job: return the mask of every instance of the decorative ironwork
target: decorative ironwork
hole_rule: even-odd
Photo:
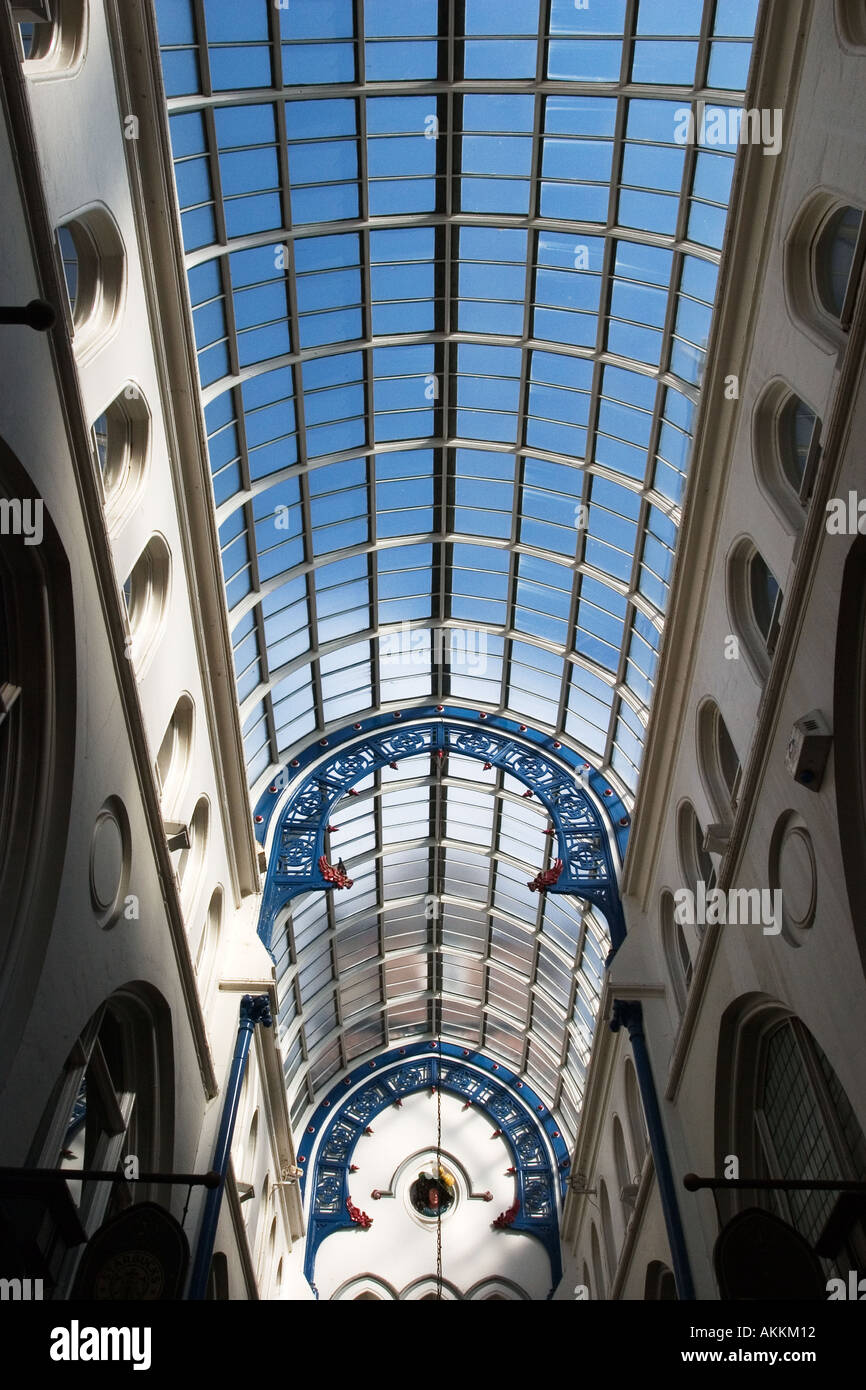
[[[488,768],[499,767],[521,782],[548,810],[558,845],[555,862],[530,885],[536,890],[578,895],[597,904],[608,921],[614,948],[621,944],[625,931],[610,840],[624,847],[623,832],[615,830],[616,821],[599,811],[590,794],[585,768],[571,770],[561,765],[566,749],[549,755],[546,749],[532,746],[509,730],[486,726],[481,730],[438,717],[399,728],[375,728],[349,747],[337,746],[303,776],[279,811],[279,824],[273,841],[278,851],[271,855],[259,924],[259,935],[270,950],[276,916],[295,896],[313,890],[328,890],[352,886],[344,865],[330,866],[325,851],[325,835],[340,799],[355,792],[355,785],[373,772],[419,754],[453,751],[482,762]],[[259,833],[263,839],[276,803],[267,793],[257,807],[264,820]],[[356,731],[348,730],[328,738],[328,746],[345,738],[359,739]],[[616,798],[604,810],[618,818],[623,807]],[[311,762],[312,750],[308,750],[297,763]],[[318,755],[322,741],[312,747]]]
[[[344,1080],[320,1104],[299,1146],[299,1162],[309,1167],[302,1182],[313,1181],[304,1272],[312,1287],[317,1248],[329,1234],[359,1223],[364,1215],[350,1200],[348,1178],[359,1167],[350,1161],[357,1142],[371,1127],[368,1121],[385,1108],[393,1108],[394,1098],[434,1088],[438,1097],[444,1092],[466,1099],[496,1122],[495,1135],[504,1139],[510,1151],[515,1181],[515,1203],[494,1222],[498,1227],[531,1232],[541,1240],[550,1258],[554,1288],[561,1276],[557,1197],[565,1191],[568,1158],[566,1146],[552,1118],[540,1119],[538,1098],[524,1082],[519,1101],[507,1089],[518,1080],[504,1075],[500,1065],[493,1080],[491,1062],[477,1053],[468,1064],[456,1044],[436,1043],[436,1055],[419,1057],[419,1051],[430,1048],[430,1042],[415,1044],[377,1058],[377,1076],[367,1078],[366,1068],[347,1080],[360,1083],[359,1089],[346,1097]],[[313,1163],[311,1156],[321,1134],[321,1143]]]
[[[531,1217],[542,1217],[550,1215],[550,1196],[549,1187],[545,1180],[541,1178],[534,1177],[525,1179],[524,1188],[524,1208]]]
[[[316,1192],[316,1205],[318,1210],[325,1214],[335,1214],[340,1211],[340,1207],[342,1188],[342,1172],[334,1169],[321,1169],[318,1174]]]

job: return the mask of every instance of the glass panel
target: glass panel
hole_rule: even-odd
[[[550,736],[566,736],[630,804],[637,788],[707,353],[741,117],[735,100],[750,65],[757,0],[612,0],[580,7],[570,0],[469,0],[452,8],[430,0],[292,0],[290,5],[177,2],[157,4],[175,173],[245,749],[254,800],[281,763],[313,741],[385,711],[438,702],[494,710]],[[525,1069],[574,1137],[600,986],[607,935],[579,903],[529,893],[527,883],[550,858],[547,818],[516,781],[452,753],[438,769],[426,755],[370,778],[357,802],[342,806],[328,846],[349,863],[354,889],[331,896],[321,918],[296,917],[299,958],[279,945],[280,978],[299,990],[306,1046],[322,1045],[309,1077],[298,1059],[295,1106],[349,1060],[384,1044],[382,1004],[390,1040],[434,1027],[430,945],[444,952],[444,1025]],[[825,232],[828,300],[841,313],[859,230],[857,209],[843,209]],[[805,405],[779,439],[794,486],[812,441]],[[776,594],[771,576],[751,570],[752,598],[762,631]],[[86,296],[86,257],[66,236],[70,298]],[[690,141],[682,117],[702,99],[708,117]],[[209,111],[184,109],[203,83]],[[328,1037],[340,1009],[346,1049]]]

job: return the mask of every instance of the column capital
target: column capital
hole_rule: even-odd
[[[637,1036],[643,1034],[643,1022],[642,1005],[639,1000],[632,1000],[614,999],[609,1026],[611,1030],[616,1033],[624,1026],[627,1030],[631,1041]]]
[[[244,995],[241,1000],[240,1009],[240,1021],[250,1023],[254,1026],[261,1023],[264,1027],[271,1027],[273,1022],[270,1010],[270,1000],[267,994],[259,995]]]

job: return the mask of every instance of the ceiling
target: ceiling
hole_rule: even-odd
[[[565,741],[633,805],[655,682],[737,147],[687,141],[683,112],[701,98],[720,107],[743,105],[758,0],[614,0],[587,6],[565,0],[293,0],[285,9],[261,0],[156,0],[169,119],[252,801],[303,746],[366,716],[438,700],[503,714]],[[431,1026],[428,997],[437,980],[448,992],[452,1036],[473,1039],[526,1076],[574,1133],[604,953],[605,931],[576,899],[528,896],[524,883],[543,861],[545,818],[503,777],[451,760],[444,776],[426,758],[378,774],[341,822],[339,849],[356,879],[350,894],[315,894],[297,907],[290,981],[297,1018],[284,1026],[295,1119],[327,1080],[359,1055]],[[445,895],[442,936],[433,935],[424,901]],[[584,977],[593,981],[586,1030],[578,1000]]]

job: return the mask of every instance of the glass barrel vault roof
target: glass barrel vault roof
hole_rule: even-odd
[[[253,799],[301,745],[369,713],[436,700],[501,712],[567,740],[631,802],[637,789],[712,315],[758,0],[290,0],[157,0],[156,10],[249,780]],[[411,878],[430,848],[395,851],[386,828],[401,793],[378,785],[370,793],[369,855],[397,854]],[[381,876],[370,909],[379,914],[378,1005],[387,1003],[386,888]],[[482,788],[473,769],[478,805],[468,823],[499,826],[503,788]],[[552,1102],[573,1036],[560,1021],[554,1031],[555,1076],[532,1083]],[[454,785],[427,835],[441,834],[470,794]],[[295,917],[360,911],[357,888],[344,904],[302,904]],[[426,819],[433,784],[429,769],[411,794],[411,816]],[[497,847],[487,838],[485,908],[492,908]],[[489,960],[469,997],[490,1003]],[[701,100],[725,112],[725,121],[691,119]],[[532,813],[522,803],[520,845],[532,842]],[[563,898],[531,911],[583,914]],[[366,1050],[384,1042],[365,1013]],[[335,1015],[323,1038],[348,1016],[332,988]]]

